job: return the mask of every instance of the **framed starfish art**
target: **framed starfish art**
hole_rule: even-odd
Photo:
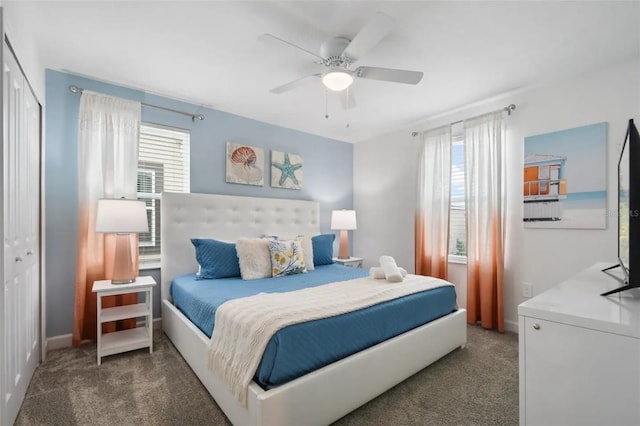
[[[303,159],[300,155],[271,150],[271,186],[276,188],[297,189],[301,189],[303,180]]]

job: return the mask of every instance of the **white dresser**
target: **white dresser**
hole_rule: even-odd
[[[520,425],[564,425],[640,425],[640,288],[605,297],[599,295],[623,284],[600,270],[612,264],[599,263],[564,282],[519,305],[519,331]],[[622,272],[618,269],[611,272],[619,276]]]

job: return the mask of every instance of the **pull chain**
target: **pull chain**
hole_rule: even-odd
[[[350,128],[350,122],[349,118],[350,114],[349,115],[350,103],[350,89],[351,88],[347,87],[346,92],[346,119],[347,123],[346,124],[346,128]]]
[[[328,89],[325,89],[325,119],[327,119],[329,118],[328,111]]]

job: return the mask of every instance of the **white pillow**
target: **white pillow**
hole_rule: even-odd
[[[251,280],[272,277],[271,258],[268,239],[260,238],[251,239],[245,238],[236,241],[236,249],[239,261],[241,276],[243,280]]]
[[[307,270],[314,270],[313,255],[313,248],[312,241],[310,236],[301,235],[295,238],[301,240],[301,245],[303,250],[303,254],[305,266]]]

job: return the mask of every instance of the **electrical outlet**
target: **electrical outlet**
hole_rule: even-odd
[[[532,290],[533,285],[532,284],[527,282],[523,282],[522,285],[522,296],[527,298],[531,298],[532,296]]]

